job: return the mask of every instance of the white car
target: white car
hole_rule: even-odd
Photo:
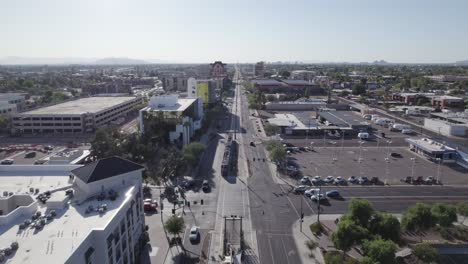
[[[352,176],[348,178],[348,182],[352,183],[356,183],[358,180],[356,176]]]
[[[195,226],[194,226],[190,229],[190,233],[189,237],[190,241],[197,241],[199,238],[199,227]]]
[[[321,190],[317,188],[314,188],[310,189],[304,192],[305,196],[310,197],[313,195],[314,195],[320,191]]]
[[[334,179],[334,183],[337,185],[341,185],[346,183],[346,180],[340,176],[339,176]]]
[[[301,178],[300,183],[304,185],[310,185],[311,183],[310,178],[306,176],[305,176]]]
[[[328,176],[324,179],[324,183],[328,183],[326,184],[330,183],[333,183],[334,179],[334,177],[332,176]]]
[[[312,195],[311,198],[312,201],[320,201],[325,200],[327,199],[324,194],[321,194],[317,195]]]
[[[312,183],[315,185],[317,185],[321,183],[322,181],[320,176],[316,176],[312,179]]]

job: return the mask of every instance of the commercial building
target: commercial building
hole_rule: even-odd
[[[192,98],[197,97],[201,98],[204,106],[206,107],[216,102],[217,101],[216,94],[216,89],[222,89],[222,79],[206,79],[198,80],[192,77],[188,79],[187,84],[187,97]]]
[[[141,97],[120,96],[100,96],[94,97],[83,98],[20,113],[12,115],[12,133],[17,134],[42,134],[46,133],[55,134],[68,134],[92,132],[101,127],[126,116],[128,112],[134,109],[134,107],[139,105],[143,102]]]
[[[213,78],[222,78],[227,77],[227,72],[226,65],[228,64],[223,63],[220,61],[215,61],[214,63],[210,64],[210,77]]]
[[[402,102],[407,105],[416,105],[419,98],[431,98],[436,95],[433,93],[396,93],[392,95],[392,100]]]
[[[119,157],[110,157],[85,165],[18,165],[0,166],[0,193],[4,194],[0,199],[0,249],[10,248],[13,252],[5,257],[7,263],[37,263],[35,262],[72,264],[79,263],[140,263],[139,256],[145,241],[144,227],[145,221],[143,209],[142,174],[144,167]]]
[[[434,98],[433,96],[431,102],[432,106],[442,108],[462,108],[463,110],[465,104],[463,98],[451,96],[435,96]]]
[[[263,92],[270,93],[299,93],[304,94],[308,90],[309,95],[320,95],[324,94],[324,90],[319,86],[309,82],[302,80],[284,80],[268,79],[263,80],[252,80],[252,84],[258,89]]]
[[[467,169],[468,169],[468,154],[461,151],[448,146],[439,142],[426,138],[421,138],[417,139],[411,138],[406,138],[405,141],[409,143],[410,150],[426,158],[431,161],[439,163],[455,163]]]
[[[463,136],[467,134],[468,128],[468,112],[458,112],[454,113],[430,113],[431,118],[425,118],[424,126],[428,129],[446,136]]]
[[[186,76],[184,72],[180,72],[178,71],[176,72],[164,72],[160,74],[160,78],[162,82],[163,90],[168,91],[177,92],[186,91],[188,77]]]
[[[431,76],[424,76],[434,81],[441,82],[454,82],[459,81],[468,80],[468,76],[464,76],[446,75],[435,75]]]
[[[315,71],[303,70],[293,70],[295,71],[291,71],[291,75],[290,78],[296,80],[301,80],[310,81],[314,80],[315,76],[317,75]]]
[[[352,111],[334,111],[330,109],[324,109],[316,112],[318,121],[327,125],[328,126],[334,126],[340,128],[349,128],[357,132],[362,131],[366,131],[370,128],[370,124],[364,120]]]
[[[17,105],[15,104],[11,104],[7,102],[0,102],[0,115],[9,115],[13,114],[17,112]]]
[[[265,71],[265,64],[262,60],[262,62],[257,62],[254,66],[254,77],[261,77],[261,79],[264,75]]]
[[[0,114],[8,114],[24,108],[26,102],[27,96],[26,94],[20,93],[0,93]]]
[[[201,124],[203,117],[203,106],[201,98],[180,98],[176,95],[165,95],[151,98],[148,106],[140,110],[139,114],[140,132],[142,134],[151,129],[163,129],[163,127],[159,126],[162,121],[164,124],[164,128],[168,129],[168,139],[170,142],[174,142],[178,141],[184,145],[190,143],[190,138],[194,135],[195,131],[201,128]]]

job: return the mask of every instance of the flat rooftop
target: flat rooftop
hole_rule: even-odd
[[[354,112],[350,111],[324,111],[322,112],[317,112],[319,116],[320,116],[329,122],[337,126],[352,126],[365,125],[368,123],[364,121],[363,122],[362,118],[357,116]]]
[[[37,109],[21,113],[21,115],[77,115],[87,113],[96,113],[125,102],[135,99],[137,97],[128,96],[124,96],[106,97],[101,96],[95,97],[83,98],[76,100],[66,102]]]
[[[160,106],[156,107],[149,106],[144,110],[149,111],[172,111],[181,112],[185,110],[197,100],[196,98],[178,98],[177,103],[175,104],[161,104]]]
[[[31,216],[19,216],[12,224],[0,225],[0,248],[9,247],[11,243],[15,241],[19,243],[19,247],[15,254],[8,257],[7,263],[33,263],[39,261],[46,263],[64,263],[71,255],[74,251],[88,236],[94,230],[103,230],[129,198],[130,191],[133,191],[134,186],[125,186],[120,189],[115,190],[118,194],[117,198],[113,201],[106,199],[102,201],[95,199],[89,199],[78,205],[73,198],[68,207],[57,211],[57,215],[52,220],[48,220],[44,227],[38,231],[31,227],[20,230],[18,225]],[[40,188],[40,192],[67,185],[69,178],[66,172],[71,170],[65,170],[56,172],[48,171],[40,172],[33,176],[31,172],[26,175],[20,176],[23,172],[14,173],[10,172],[0,172],[0,185],[3,189],[5,183],[11,186],[19,185],[17,189],[21,194],[25,188],[34,187]],[[96,208],[103,204],[107,204],[107,208],[106,212],[102,214],[95,212],[85,213],[86,209],[90,206]],[[61,200],[66,196],[63,190],[52,193],[50,199]],[[47,206],[38,201],[38,210],[45,216],[49,211]],[[35,165],[38,166],[52,166],[50,165]]]
[[[456,150],[443,144],[426,138],[412,139],[414,138],[406,138],[408,139],[404,139],[409,143],[412,144],[429,152],[437,153],[441,153],[449,151],[454,151]]]

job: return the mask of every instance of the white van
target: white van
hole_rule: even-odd
[[[395,130],[400,131],[404,129],[411,129],[411,126],[403,124],[396,123],[391,127]]]
[[[372,114],[374,115],[371,115],[371,121],[374,121],[380,118],[380,116],[376,114]]]
[[[369,133],[365,132],[362,132],[358,133],[358,138],[363,139],[368,139],[369,137]]]
[[[401,133],[404,134],[413,134],[414,133],[413,130],[406,128],[404,129],[402,129]]]

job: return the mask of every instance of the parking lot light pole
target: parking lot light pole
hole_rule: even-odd
[[[344,131],[342,131],[342,135],[341,146],[342,150],[344,150]]]
[[[389,140],[388,142],[387,140],[387,158],[389,158],[390,144],[393,142]]]
[[[411,158],[412,163],[411,176],[411,181],[413,181],[414,173],[414,169],[416,160],[415,158]]]
[[[437,177],[437,183],[440,183],[440,172],[442,159],[440,158],[435,159],[438,161]]]
[[[325,149],[326,145],[326,132],[327,131],[323,130],[324,134],[323,135],[323,146]]]
[[[389,163],[390,161],[388,157],[386,159],[385,157],[386,165],[386,174],[384,184],[387,185],[387,181],[389,174]]]

